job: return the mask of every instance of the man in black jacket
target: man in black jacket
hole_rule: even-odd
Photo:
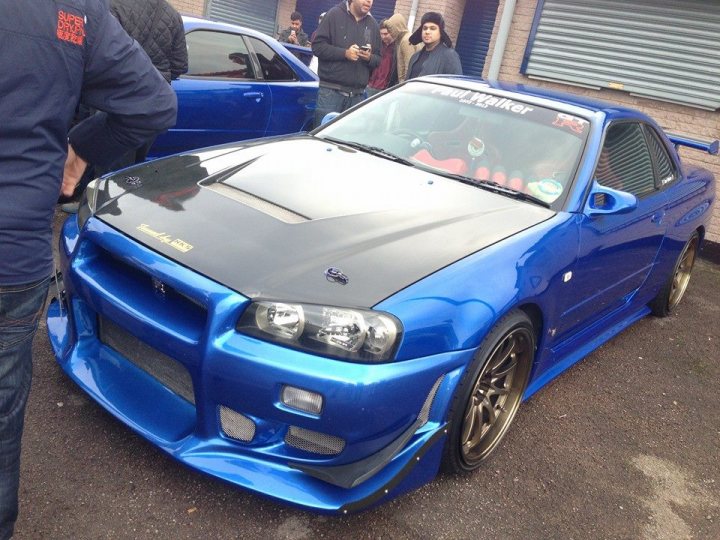
[[[70,196],[88,163],[109,164],[116,155],[132,149],[176,123],[177,98],[141,49],[111,16],[107,0],[32,1],[0,0],[0,134],[0,338],[0,540],[11,538],[18,509],[18,483],[24,413],[30,389],[32,366],[32,343],[47,294],[53,266],[52,241],[52,219],[59,192]],[[87,105],[101,111],[68,130],[80,98]]]
[[[110,10],[125,30],[146,52],[155,67],[169,84],[188,70],[188,58],[183,21],[179,13],[165,0],[110,0]],[[69,213],[77,212],[79,205],[78,199],[87,185],[93,178],[114,170],[145,161],[149,150],[156,138],[152,138],[136,149],[125,153],[106,167],[91,167],[84,175],[74,195],[75,200],[62,205],[62,210]],[[80,120],[95,111],[81,109],[79,116]]]
[[[381,45],[378,23],[369,12],[374,0],[348,0],[342,2],[328,11],[320,24],[312,44],[313,53],[318,59],[318,73],[320,83],[315,114],[315,126],[319,125],[323,117],[330,112],[342,112],[363,100],[371,71],[379,65]]]
[[[129,35],[137,41],[149,56],[153,64],[169,83],[188,71],[188,58],[184,27],[181,15],[165,0],[110,0],[111,11]],[[148,152],[154,141],[154,138],[114,164],[111,170],[116,169],[145,161]]]
[[[127,33],[139,43],[149,56],[153,64],[169,83],[188,71],[188,59],[184,28],[182,19],[178,12],[165,0],[111,0],[111,10]]]

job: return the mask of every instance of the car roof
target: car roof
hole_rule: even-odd
[[[267,42],[269,36],[268,35],[250,28],[231,23],[222,22],[201,18],[184,15],[182,17],[186,31],[199,28],[219,30],[224,30],[234,32],[241,32],[246,35],[259,38]]]
[[[456,86],[459,85],[471,89],[476,89],[480,91],[484,89],[492,89],[501,91],[505,94],[515,95],[519,99],[524,98],[538,98],[547,104],[551,104],[556,107],[573,109],[576,114],[578,109],[586,111],[586,116],[595,116],[599,113],[605,117],[605,121],[624,118],[632,118],[646,121],[653,124],[655,123],[650,117],[635,109],[576,94],[523,84],[483,79],[478,77],[438,75],[421,78],[430,81],[445,82]]]

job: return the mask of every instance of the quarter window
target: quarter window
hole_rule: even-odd
[[[655,183],[651,156],[640,124],[632,122],[611,125],[607,132],[604,143],[596,169],[595,176],[599,183],[607,187],[624,191],[640,196],[655,190]]]
[[[650,150],[655,160],[657,169],[658,181],[658,185],[662,186],[675,180],[677,177],[676,171],[672,161],[667,152],[666,148],[662,143],[654,129],[646,126]]]
[[[242,36],[222,32],[206,31],[194,31],[187,34],[186,39],[188,50],[188,76],[240,79],[255,79],[255,72],[252,66],[250,55]]]
[[[261,67],[263,78],[268,81],[286,81],[295,80],[295,73],[282,57],[263,41],[255,38],[249,37],[251,43]]]

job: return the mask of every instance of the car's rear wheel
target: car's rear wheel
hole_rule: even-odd
[[[699,236],[695,231],[684,247],[674,267],[673,272],[663,287],[649,305],[654,316],[664,317],[670,315],[675,309],[683,297],[687,288],[697,255],[699,243]]]
[[[508,314],[500,320],[483,341],[456,392],[449,416],[450,429],[443,462],[444,468],[452,472],[472,471],[495,449],[507,431],[516,414],[527,384],[535,352],[535,334],[532,323],[525,313],[518,310]]]

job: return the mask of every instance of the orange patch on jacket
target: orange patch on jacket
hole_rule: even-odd
[[[84,21],[83,17],[60,10],[58,12],[57,37],[61,40],[66,41],[78,45],[83,45],[85,36]]]

